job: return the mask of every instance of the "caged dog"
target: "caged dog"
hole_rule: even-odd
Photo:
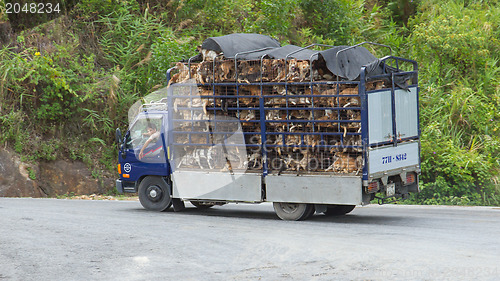
[[[257,119],[256,118],[255,110],[241,110],[239,113],[239,119],[242,120],[248,121],[253,120]]]
[[[261,153],[257,152],[255,152],[249,155],[248,154],[248,159],[245,164],[248,168],[260,170],[262,167],[262,157]]]
[[[267,59],[263,59],[262,62],[262,79],[263,83],[265,80],[266,82],[273,81],[277,74],[274,70],[275,60]]]
[[[334,120],[337,119],[336,115],[335,115],[333,110],[329,109],[326,109],[324,112],[325,115],[320,117],[316,118],[316,121],[320,121],[321,122],[316,122],[316,124],[320,132],[322,128],[333,128],[336,123],[335,123],[330,120]]]
[[[342,152],[358,152],[358,153],[362,152],[362,141],[360,136],[354,135],[348,135],[343,138]]]
[[[197,48],[201,54],[203,58],[203,61],[212,61],[217,57],[223,55],[223,53],[221,52],[213,51],[215,50],[202,49],[201,46],[197,46],[199,47]]]
[[[214,162],[213,155],[214,151],[214,146],[209,147],[211,148],[198,148],[193,150],[193,152],[192,156],[194,160],[198,165],[200,169],[204,169],[205,163],[207,163],[209,169],[213,169],[214,167]]]
[[[297,82],[304,81],[310,77],[310,66],[309,61],[305,60],[303,60],[291,59],[288,64],[288,72],[286,77],[289,82]]]
[[[189,67],[184,64],[180,62],[177,62],[175,67],[179,72],[173,75],[169,82],[167,86],[169,86],[172,84],[177,83],[181,83],[187,81],[190,77]]]
[[[293,154],[288,154],[287,158],[284,159],[285,164],[286,166],[286,170],[293,171],[295,170],[298,173],[302,168],[304,171],[308,171],[312,170],[312,166],[318,166],[316,165],[310,165],[312,161],[312,163],[317,163],[318,161],[314,155],[309,152],[310,151],[304,150],[306,151],[301,151],[302,156],[300,160],[298,160],[298,157],[294,158]]]
[[[367,82],[366,85],[366,90],[368,91],[375,90],[379,90],[385,88],[386,88],[386,81],[382,80],[377,80],[375,81]]]
[[[309,61],[305,60],[300,60],[302,61],[297,61],[297,66],[299,70],[299,81],[304,81],[310,78],[310,66]]]
[[[235,75],[235,67],[234,60],[222,60],[215,63],[219,65],[216,67],[217,71],[218,74],[216,75],[217,81],[221,82],[228,81],[234,81]]]
[[[260,67],[260,62],[258,61],[241,61],[238,65],[237,72],[238,70],[238,82],[250,83],[253,82],[260,81],[261,74]]]
[[[316,80],[328,80],[332,81],[336,79],[337,78],[328,68],[326,64],[326,63],[322,57],[321,57],[312,62],[313,68],[313,79]]]
[[[347,88],[341,91],[340,93],[339,102],[339,106],[342,107],[356,107],[360,106],[360,100],[359,96],[358,87],[353,87],[355,88],[350,87],[352,88]]]
[[[243,85],[238,87],[238,101],[244,105],[247,106],[258,106],[258,97],[260,96],[261,90],[259,85]]]
[[[209,148],[196,148],[185,146],[182,151],[180,155],[182,155],[177,165],[177,169],[182,167],[187,168],[195,168],[197,165],[201,169],[207,168],[212,169],[214,168],[214,156],[213,145]]]
[[[322,107],[336,107],[337,105],[338,97],[338,93],[336,88],[333,88],[322,91],[318,95],[323,97],[315,97],[315,101],[317,100],[320,105],[321,103]]]
[[[284,81],[286,77],[286,73],[287,73],[285,66],[285,61],[282,59],[278,59],[276,60],[272,60],[271,73],[271,81],[273,82],[277,82]]]
[[[204,61],[200,63],[199,63],[196,70],[196,82],[200,84],[204,84],[209,83],[211,82],[213,67],[213,63],[209,61]]]
[[[362,168],[362,156],[359,156],[355,158],[351,156],[346,153],[336,153],[333,157],[333,162],[329,167],[324,170],[327,172],[331,170],[331,171],[344,173],[352,173],[354,172],[359,173],[359,172]]]
[[[299,68],[297,64],[297,60],[295,59],[291,59],[290,61],[289,59],[286,76],[286,80],[290,82],[295,82],[299,81],[300,74],[299,72]]]

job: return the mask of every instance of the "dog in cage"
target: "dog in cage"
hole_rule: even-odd
[[[237,72],[238,70],[238,82],[243,83],[241,82],[248,83],[254,82],[260,80],[260,63],[256,61],[241,61],[238,65]]]
[[[261,91],[260,86],[256,85],[243,85],[239,87],[239,93],[238,98],[239,102],[246,106],[251,106],[258,107],[258,98],[260,95]]]
[[[286,76],[286,80],[290,82],[295,82],[299,81],[300,74],[298,65],[296,59],[290,59],[288,62],[288,70]]]
[[[288,63],[288,72],[286,76],[288,81],[293,82],[305,81],[309,77],[310,71],[310,66],[309,61],[305,60],[290,59]]]
[[[248,165],[248,160],[247,162],[246,156],[241,155],[240,151],[239,151],[238,147],[235,147],[235,149],[230,149],[226,152],[223,154],[225,159],[225,163],[223,169],[221,170],[222,172],[227,171],[233,173],[234,167],[233,169],[233,164],[238,164],[237,168],[235,169],[247,169]]]
[[[256,118],[255,110],[241,110],[239,114],[241,114],[240,115],[239,119],[242,120],[248,121],[253,120],[257,119]]]
[[[185,146],[180,149],[176,152],[180,155],[180,159],[177,165],[177,168],[184,167],[194,167],[195,163],[196,165],[196,160],[193,158],[191,149],[193,148],[186,146]]]
[[[209,169],[213,169],[214,167],[214,157],[213,159],[214,147],[212,146],[208,148],[197,148],[193,150],[192,156],[195,161],[198,165],[200,169],[204,169],[205,164],[206,162]]]
[[[262,156],[260,152],[254,152],[248,156],[248,160],[246,161],[245,166],[246,166],[253,169],[257,169],[257,170],[262,168]]]
[[[273,81],[276,75],[275,76],[274,65],[276,64],[273,62],[277,60],[265,59],[263,59],[262,62],[262,81],[267,81],[265,82],[272,81]]]
[[[205,84],[210,82],[212,77],[211,78],[212,73],[213,63],[210,61],[204,61],[200,63],[199,63],[196,70],[196,82],[200,84]]]
[[[235,67],[234,60],[224,60],[219,62],[219,66],[220,72],[217,78],[219,82],[230,81],[235,75]]]
[[[323,97],[315,97],[315,104],[317,99],[319,104],[318,107],[336,107],[337,105],[337,97],[335,97],[338,93],[336,88],[330,88],[319,93],[319,96],[325,96]]]
[[[346,153],[337,152],[333,157],[333,162],[326,170],[325,168],[325,172],[331,171],[345,173],[359,172],[362,168],[362,160],[363,160],[362,156],[359,156],[355,158]]]
[[[223,52],[217,52],[213,50],[203,49],[200,47],[202,46],[198,46],[198,50],[199,48],[201,55],[202,53],[203,61],[212,61],[217,57],[223,54],[221,53]]]
[[[347,97],[343,97],[341,96],[350,95],[358,95],[358,87],[350,87],[345,89],[340,92],[339,102],[339,106],[342,107],[356,107],[360,106],[360,100],[358,96]]]
[[[199,167],[201,170],[206,168],[213,169],[214,167],[215,157],[214,153],[214,149],[213,145],[208,148],[199,148],[188,146],[184,146],[181,151],[182,155],[178,164],[177,168],[185,167],[183,168],[192,168]]]
[[[190,78],[189,67],[184,64],[180,62],[177,62],[175,67],[178,71],[178,73],[174,74],[169,81],[168,86],[175,83],[181,83],[186,81]]]
[[[312,73],[314,81],[315,80],[327,80],[331,81],[336,80],[337,77],[329,70],[324,59],[320,57],[316,60],[312,62],[313,69],[313,73]]]
[[[274,82],[284,81],[285,80],[287,71],[286,72],[285,61],[282,59],[278,59],[276,60],[272,60],[272,65],[271,70],[272,68],[272,72],[271,76],[274,78],[271,78],[271,81]]]
[[[310,66],[309,61],[305,60],[300,60],[302,61],[297,61],[297,66],[299,70],[299,81],[305,81],[310,78]]]
[[[375,81],[367,82],[366,85],[366,90],[368,91],[375,90],[379,90],[385,88],[386,88],[386,81],[382,80],[377,80]]]
[[[344,146],[342,152],[357,152],[359,153],[363,151],[362,144],[361,136],[357,135],[349,135],[344,137]]]
[[[310,165],[311,161],[317,161],[314,156],[311,152],[307,150],[303,150],[298,154],[294,154],[298,156],[300,153],[301,157],[299,161],[298,157],[294,157],[293,153],[288,154],[286,158],[285,157],[284,162],[286,166],[286,170],[300,172],[301,169],[305,171],[310,171]]]

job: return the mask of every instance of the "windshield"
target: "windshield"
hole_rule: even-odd
[[[137,119],[135,123],[131,127],[129,131],[130,133],[127,139],[127,148],[132,149],[137,149],[142,147],[151,136],[153,137],[153,141],[149,143],[150,146],[156,144],[160,138],[159,138],[161,130],[162,122],[162,116],[144,116]],[[158,133],[153,134],[155,130]]]

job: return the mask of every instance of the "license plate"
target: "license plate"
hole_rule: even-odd
[[[386,192],[387,196],[391,196],[395,195],[395,183],[390,183],[392,184],[388,184],[386,190]]]

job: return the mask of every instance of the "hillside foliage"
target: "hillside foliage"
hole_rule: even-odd
[[[101,175],[100,171],[112,171],[115,166],[116,147],[113,143],[114,128],[127,126],[127,112],[129,107],[140,98],[165,85],[165,73],[175,62],[195,54],[197,46],[207,37],[239,32],[261,33],[273,36],[283,44],[307,45],[313,43],[344,45],[370,41],[392,46],[395,54],[417,60],[419,65],[422,143],[422,160],[421,193],[413,196],[408,202],[430,204],[477,204],[500,205],[500,8],[495,1],[467,0],[377,0],[324,0],[174,0],[166,1],[144,0],[81,0],[62,16],[36,27],[13,33],[0,47],[0,143],[13,148],[27,161],[54,160],[62,157],[82,160],[95,170],[95,176]],[[0,24],[8,20],[4,1],[0,0]],[[376,48],[371,50],[378,56],[387,55],[385,50]]]

